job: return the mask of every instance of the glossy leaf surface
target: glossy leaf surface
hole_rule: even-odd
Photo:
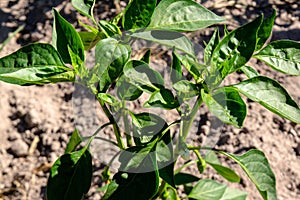
[[[93,9],[95,2],[95,0],[72,0],[71,3],[72,1],[72,6],[76,9],[82,14],[89,17],[89,18],[93,18]]]
[[[300,123],[300,110],[298,106],[285,89],[277,82],[269,78],[262,76],[259,76],[243,81],[233,86],[239,90],[239,92],[243,94],[250,99],[254,101],[259,103],[266,108],[282,117],[286,118],[296,123]]]
[[[136,29],[144,28],[145,27],[149,24],[151,17],[156,5],[156,0],[132,0],[128,6],[126,7],[122,22],[122,24],[125,30]]]
[[[20,85],[28,85],[41,84],[61,82],[69,82],[75,80],[75,75],[74,71],[69,68],[65,66],[61,58],[56,50],[52,46],[48,44],[37,43],[25,46],[13,53],[0,59],[0,80],[9,83]]]
[[[300,75],[300,42],[293,41],[287,40],[278,40],[280,41],[275,41],[270,43],[257,54],[256,53],[255,57],[264,62],[269,66],[278,71],[281,72],[288,74],[295,75]]]
[[[239,156],[223,152],[221,153],[225,155],[237,162],[242,168],[248,176],[253,183],[254,183],[264,200],[273,200],[277,199],[276,190],[276,183],[275,176],[271,169],[267,159],[263,152],[262,152],[258,150],[254,149],[249,151],[244,154]]]
[[[223,21],[224,19],[218,16],[201,5],[193,1],[189,0],[162,0],[155,9],[150,23],[148,28],[153,29],[160,29],[182,31],[193,31],[201,29],[219,22]]]

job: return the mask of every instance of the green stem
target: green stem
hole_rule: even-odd
[[[127,116],[128,116],[128,113],[126,109],[123,113],[122,111],[124,124],[126,138],[127,146],[128,147],[132,146],[132,138],[130,134],[130,130],[129,123],[130,123]],[[123,105],[123,109],[125,107],[124,103]]]

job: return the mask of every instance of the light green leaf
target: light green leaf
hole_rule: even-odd
[[[93,9],[95,4],[95,0],[72,0],[71,3],[72,1],[72,6],[78,11],[82,14],[92,19],[93,19]]]
[[[220,200],[246,200],[247,196],[247,193],[243,191],[237,190],[238,189],[227,188],[225,191],[225,192]]]
[[[147,28],[154,29],[159,29],[181,31],[194,31],[199,29],[204,28],[219,22],[224,21],[224,19],[218,16],[201,5],[193,1],[189,0],[162,0],[155,9],[150,22]]]
[[[210,40],[206,46],[204,50],[204,61],[208,66],[210,63],[211,57],[215,49],[216,48],[220,41],[219,29],[217,29],[219,28],[215,29],[214,33]]]
[[[156,0],[132,0],[127,6],[125,9],[124,15],[122,19],[122,24],[125,30],[136,29],[138,29],[146,27],[149,23],[153,12],[156,6]]]
[[[88,51],[94,47],[100,40],[105,38],[105,36],[101,34],[104,34],[102,33],[96,34],[92,32],[80,31],[82,32],[79,32],[80,37],[84,46],[84,48],[87,52]]]
[[[76,200],[81,200],[84,194],[86,194],[90,188],[93,170],[92,169],[92,159],[91,155],[87,149],[87,145],[83,149],[71,153],[65,154],[56,160],[51,169],[47,185],[47,200],[69,199]]]
[[[110,84],[118,78],[121,74],[123,70],[123,67],[129,58],[131,53],[131,49],[129,45],[121,43],[115,39],[111,38],[107,38],[100,41],[96,46],[95,52],[96,56],[96,66],[92,69],[91,74],[92,77],[90,81],[94,83],[99,81],[99,86],[100,92],[106,91]]]
[[[225,123],[231,124],[237,127],[242,127],[247,112],[246,107],[246,105],[243,100],[235,89],[228,87],[223,87],[225,88],[220,88],[216,90],[213,94],[209,94],[207,93],[203,90],[201,91],[201,95],[204,102],[208,107],[211,112],[222,121]]]
[[[244,66],[239,69],[249,78],[252,78],[260,75],[255,69],[249,66],[245,66],[247,65]]]
[[[240,181],[240,177],[231,169],[227,167],[223,166],[222,165],[213,163],[206,161],[206,163],[207,163],[213,167],[218,173],[219,174],[223,177],[230,182],[238,182]]]
[[[300,123],[300,110],[298,106],[285,89],[277,82],[267,77],[262,76],[258,76],[241,82],[238,84],[232,86],[237,88],[239,92],[243,94],[250,99],[261,104],[266,108],[282,117],[286,118],[296,123]]]
[[[255,149],[253,149],[240,156],[235,155],[222,152],[221,153],[227,156],[237,162],[242,168],[248,176],[253,183],[254,183],[264,200],[275,200],[277,199],[276,190],[276,183],[275,176],[270,167],[268,161],[263,152],[260,151]]]
[[[219,183],[213,180],[207,179],[200,179],[202,180],[198,181],[196,185],[194,186],[192,190],[188,196],[189,198],[193,198],[199,200],[220,200],[225,192],[226,190],[226,185],[221,183]]]
[[[273,10],[273,12],[271,16],[263,20],[263,21],[260,27],[259,26],[258,35],[258,39],[255,52],[256,51],[262,48],[263,46],[270,36],[272,32],[273,27],[276,16],[276,10]]]
[[[199,90],[195,84],[187,80],[181,80],[174,84],[173,87],[176,91],[178,94],[177,96],[182,100],[190,99],[191,98],[196,96],[200,94]]]
[[[190,40],[184,35],[180,33],[172,31],[162,30],[144,30],[146,31],[136,32],[129,35],[132,37],[139,38],[161,44],[168,47],[172,48],[174,47],[178,50],[186,53],[193,57],[195,57],[194,53],[194,49]]]
[[[109,94],[105,93],[99,93],[97,94],[98,98],[102,99],[104,102],[111,106],[115,106],[113,107],[120,105],[120,101],[113,96]]]
[[[69,141],[67,144],[65,151],[65,154],[73,152],[76,148],[82,141],[81,137],[78,130],[76,128],[73,132]]]
[[[246,193],[239,190],[229,188],[224,184],[208,179],[201,179],[193,188],[188,197],[191,198],[199,200],[246,200],[247,193],[246,195]]]
[[[161,107],[165,109],[173,109],[179,107],[179,103],[177,99],[176,100],[172,92],[173,91],[167,90],[169,89],[162,88],[152,93],[149,99],[144,105],[145,108],[156,107]]]
[[[253,57],[257,58],[267,64],[267,65],[280,72],[293,75],[300,75],[300,42],[293,41],[287,40],[278,40],[280,41],[275,41],[270,43],[258,53]]]
[[[127,77],[131,84],[133,84],[141,90],[152,93],[160,88],[164,88],[164,80],[159,72],[150,68],[146,62],[135,60],[130,60],[132,61],[127,62],[125,66],[124,67],[124,75]]]
[[[210,88],[214,88],[219,85],[224,78],[229,74],[234,72],[247,63],[251,57],[255,49],[257,40],[257,32],[259,28],[262,21],[262,15],[251,22],[236,29],[231,32],[222,39],[215,49],[212,55],[211,63],[206,80],[206,82]]]
[[[78,32],[76,32],[75,28],[67,21],[54,9],[53,10],[54,21],[53,25],[52,42],[53,45],[57,50],[65,63],[67,63],[72,64],[74,68],[81,65],[85,60],[84,47]],[[74,63],[70,62],[72,61],[70,56],[68,46],[72,51],[72,52],[80,58],[80,62],[78,63]]]
[[[37,43],[25,46],[13,53],[0,59],[0,80],[9,83],[21,85],[28,85],[41,84],[61,82],[73,82],[75,79],[75,72],[69,68],[65,66],[61,58],[56,50],[52,46],[48,44]]]

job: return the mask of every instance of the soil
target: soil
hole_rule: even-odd
[[[82,99],[82,90],[70,83],[62,83],[51,85],[21,87],[0,82],[0,199],[27,199],[32,200],[45,199],[45,189],[50,166],[63,152],[69,137],[75,126],[86,135],[90,134],[105,117],[100,113],[92,113],[97,105],[89,104],[91,99],[87,93]],[[252,148],[263,150],[277,178],[277,191],[279,200],[295,200],[300,198],[300,126],[275,115],[256,103],[248,101],[248,113],[244,127],[240,129],[233,128],[232,126],[222,125],[214,143],[216,148],[223,149],[231,153],[243,153]],[[13,38],[0,53],[0,58],[13,52],[22,46],[34,42],[51,42],[52,22],[51,7],[57,8],[65,18],[79,28],[77,19],[84,21],[87,20],[75,12],[69,1],[55,0],[36,1],[32,0],[1,0],[0,5],[0,44],[18,27],[24,24],[25,28]],[[300,2],[296,0],[214,0],[210,1],[202,0],[202,4],[217,14],[226,18],[227,28],[230,30],[254,18],[262,11],[267,17],[276,7],[277,15],[271,40],[288,39],[300,41]],[[251,60],[250,63],[255,65],[260,73],[274,78],[283,84],[296,101],[300,105],[300,77],[290,76],[275,72],[256,60]],[[106,163],[106,156],[115,151],[109,148],[104,154],[97,153],[95,147],[93,185],[84,199],[101,199],[101,194],[95,190],[102,185],[100,171]],[[204,106],[199,115],[199,122],[202,126],[188,139],[192,142],[201,142],[213,127],[214,119]],[[97,1],[95,15],[102,19],[110,19],[119,10],[124,8],[127,3],[122,0],[119,4],[109,0]],[[248,200],[261,199],[256,189],[238,166],[226,159],[222,159],[222,163],[234,168],[241,176],[241,184],[230,184],[231,187],[236,187],[248,192]],[[209,28],[192,34],[192,37],[202,45],[202,40],[207,40],[213,29]],[[204,175],[194,174],[200,177],[208,177],[224,181],[209,167]],[[242,74],[235,74],[228,79],[226,83],[233,83],[244,78]],[[92,64],[92,59],[88,59],[88,65]],[[160,63],[165,61],[153,60]],[[190,171],[195,171],[191,167]]]

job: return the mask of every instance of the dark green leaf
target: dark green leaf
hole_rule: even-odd
[[[174,163],[173,146],[172,139],[170,133],[170,131],[166,132],[163,137],[157,142],[156,149],[157,162],[159,170],[159,176],[171,186],[175,188],[174,173],[174,167],[175,161]]]
[[[129,81],[140,89],[144,91],[152,93],[160,88],[164,88],[164,80],[159,72],[150,68],[147,63],[146,63],[142,61],[132,60],[128,62],[127,62],[124,68],[124,74],[128,79]]]
[[[91,74],[92,75],[91,82],[99,82],[99,86],[100,92],[106,91],[110,84],[118,78],[122,72],[124,64],[128,61],[131,53],[131,49],[129,45],[120,43],[116,40],[112,38],[102,39],[99,43],[97,43],[95,52],[96,56],[96,66],[92,69]]]
[[[194,31],[214,24],[219,22],[224,21],[224,19],[216,15],[201,5],[193,1],[187,0],[162,0],[155,9],[148,28],[155,29],[173,30],[180,31]]]
[[[100,34],[96,34],[92,32],[81,31],[83,32],[79,32],[80,37],[84,46],[84,49],[87,51],[93,48],[100,40],[105,38],[102,34],[98,33]]]
[[[194,49],[190,40],[184,35],[180,33],[172,31],[162,30],[144,30],[146,31],[137,32],[130,34],[130,36],[146,40],[153,42],[158,43],[171,48],[175,47],[178,50],[186,53],[193,57],[195,57],[194,53]]]
[[[173,94],[170,90],[162,88],[152,93],[149,99],[144,105],[144,107],[148,108],[153,107],[161,107],[165,109],[173,109],[179,107],[179,103],[177,99],[176,100]]]
[[[262,21],[262,15],[251,22],[238,28],[231,32],[221,40],[221,41],[217,46],[212,54],[211,65],[209,69],[209,74],[207,75],[206,82],[210,88],[214,88],[214,87],[219,85],[224,78],[229,74],[237,70],[248,62],[252,55],[254,51],[256,46],[257,36],[257,32],[259,28]]]
[[[127,81],[125,76],[123,75],[122,75],[117,82],[117,95],[119,99],[124,100],[131,101],[135,100],[140,97],[143,92],[143,91],[139,89],[134,85],[130,83]]]
[[[204,102],[208,107],[211,112],[222,121],[225,123],[231,124],[237,127],[242,127],[247,112],[246,107],[246,105],[243,100],[235,89],[229,87],[225,87],[223,88],[219,88],[212,94],[205,93],[203,89],[201,92],[201,95]]]
[[[219,29],[217,29],[219,28],[215,29],[214,33],[210,40],[206,46],[204,52],[204,61],[208,66],[210,63],[210,61],[213,53],[218,44],[219,44],[220,40]]]
[[[51,169],[50,174],[47,185],[47,200],[63,200],[68,199],[77,200],[81,200],[84,194],[86,194],[90,188],[92,176],[92,159],[91,155],[87,149],[87,146],[78,151],[67,154],[65,154],[56,160]]]
[[[81,137],[77,129],[76,128],[73,132],[69,141],[67,144],[65,151],[65,154],[73,152],[76,148],[82,141]]]
[[[144,143],[150,142],[154,136],[155,137],[159,136],[166,127],[167,125],[165,121],[160,117],[157,115],[151,113],[147,113],[146,112],[142,113],[136,114],[131,113],[133,129],[133,134],[135,142],[139,145],[142,143]]]
[[[52,41],[53,45],[57,50],[61,56],[64,62],[72,64],[74,68],[81,65],[85,60],[84,47],[80,37],[73,26],[67,21],[54,9],[53,10],[54,19],[53,28]],[[77,63],[72,63],[71,60],[68,47],[71,49],[74,54],[78,56],[81,60],[81,62]]]
[[[172,59],[173,57],[171,67],[170,78],[173,84],[177,83],[177,82],[182,80],[183,79],[182,68],[180,60],[177,56],[173,50],[172,55]]]
[[[23,47],[17,51],[7,56],[0,59],[0,80],[9,83],[21,85],[28,85],[41,84],[61,82],[73,82],[75,79],[75,72],[64,65],[62,60],[58,53],[52,46],[48,44],[37,43],[35,44],[31,44]]]
[[[275,176],[270,167],[268,161],[263,152],[260,151],[255,149],[253,149],[240,156],[234,155],[223,152],[221,153],[225,155],[237,162],[242,168],[248,176],[253,183],[254,183],[264,200],[275,200],[277,199],[276,190],[276,183]]]
[[[227,167],[223,166],[222,165],[208,162],[206,162],[210,165],[223,177],[230,182],[238,182],[240,181],[240,177],[231,169]]]
[[[141,60],[142,61],[148,64],[150,63],[151,52],[151,48],[150,50],[149,48],[143,56]]]
[[[106,36],[107,37],[115,37],[119,35],[122,35],[122,33],[117,25],[114,24],[106,21],[104,20],[100,20],[99,23],[99,25],[101,29]]]
[[[244,66],[239,69],[249,78],[252,78],[256,76],[259,76],[259,73],[253,68],[249,66]]]
[[[287,40],[278,40],[280,41],[275,41],[270,43],[257,54],[256,53],[255,57],[264,62],[271,67],[276,70],[287,74],[296,75],[300,75],[300,42],[293,41]]]
[[[177,185],[182,185],[198,181],[199,179],[199,178],[191,174],[181,173],[177,173],[179,174],[175,174],[174,178],[176,186]]]
[[[141,173],[127,173],[127,175],[124,174],[124,172],[118,172],[114,177],[114,179],[119,186],[108,199],[109,200],[126,200],[133,199],[131,200],[137,199],[135,200],[141,199],[139,200],[146,199],[150,199],[157,193],[159,182],[159,178],[157,170],[153,170],[153,171]]]
[[[122,24],[125,30],[136,29],[138,29],[146,27],[149,23],[153,12],[156,6],[156,0],[132,0],[129,5],[125,8],[125,12],[123,17],[122,20]]]
[[[259,103],[271,111],[275,113],[296,123],[300,123],[300,110],[298,106],[285,89],[276,81],[266,77],[258,76],[253,78],[243,81],[238,84],[234,85],[233,87],[237,88],[240,92],[250,99],[254,101]]]
[[[93,19],[93,7],[94,9],[95,0],[72,0],[71,3],[72,1],[72,6],[78,11],[82,14],[92,19]]]
[[[263,20],[263,21],[260,27],[259,26],[258,35],[258,39],[255,52],[256,51],[262,48],[263,46],[270,36],[272,32],[273,27],[276,15],[276,10],[273,10],[273,12],[271,16]]]

